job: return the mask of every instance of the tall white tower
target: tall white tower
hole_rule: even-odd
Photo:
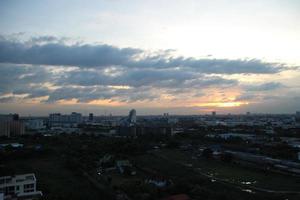
[[[137,110],[133,109],[129,112],[129,123],[131,123],[135,124],[136,122],[136,111]]]

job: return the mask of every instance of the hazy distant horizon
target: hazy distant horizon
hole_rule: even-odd
[[[23,117],[48,117],[51,113],[71,114],[72,112],[76,112],[80,113],[84,116],[88,116],[91,112],[96,116],[128,116],[129,111],[132,109],[137,109],[137,116],[161,116],[165,113],[167,113],[171,116],[182,115],[182,116],[197,115],[211,115],[213,112],[201,112],[193,108],[189,108],[185,109],[183,108],[172,110],[158,110],[154,111],[150,108],[146,110],[145,109],[127,108],[115,108],[111,109],[107,108],[107,109],[102,108],[96,109],[81,109],[71,107],[63,110],[57,109],[41,110],[39,107],[38,112],[31,112],[35,110],[28,108],[28,112],[21,109],[5,109],[0,111],[0,115],[12,114],[16,113]],[[300,110],[296,110],[293,112],[252,112],[248,111],[242,112],[232,112],[231,113],[229,109],[228,112],[224,111],[218,112],[217,110],[216,113],[218,115],[245,115],[249,112],[250,115],[286,115],[284,114],[290,115],[294,115]]]

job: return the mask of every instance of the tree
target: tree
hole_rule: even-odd
[[[212,158],[213,151],[209,148],[207,148],[203,150],[202,155],[204,157],[207,159]]]

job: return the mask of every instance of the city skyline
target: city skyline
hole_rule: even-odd
[[[137,109],[139,114],[161,114],[165,112],[172,114],[205,114],[214,111],[225,114],[230,113],[294,113],[300,109],[300,45],[299,2],[294,0],[284,1],[270,0],[246,2],[237,0],[229,2],[224,0],[216,1],[130,1],[91,1],[90,5],[83,1],[15,1],[0,1],[0,113],[19,113],[23,115],[45,115],[56,112],[67,113],[74,111],[86,114],[92,112],[99,115],[106,112],[115,115],[123,115],[133,108]]]

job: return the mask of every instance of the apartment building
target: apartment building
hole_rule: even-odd
[[[27,200],[31,200],[38,199],[42,196],[42,192],[36,190],[36,180],[37,182],[35,175],[32,173],[28,174],[26,174],[11,176],[6,176],[0,177],[0,196],[4,196],[4,200],[16,200],[14,199],[20,200],[18,199]]]

